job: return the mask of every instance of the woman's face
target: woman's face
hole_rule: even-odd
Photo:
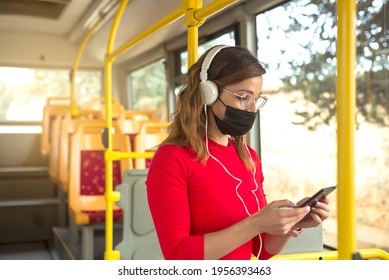
[[[217,116],[218,118],[223,119],[226,108],[223,103],[227,106],[233,107],[237,109],[250,111],[257,112],[255,100],[262,94],[263,77],[253,77],[255,78],[250,78],[235,84],[225,86],[222,90],[220,88],[219,97],[211,106],[213,111]],[[245,97],[243,99],[240,97]]]

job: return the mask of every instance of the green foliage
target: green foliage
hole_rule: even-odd
[[[70,91],[69,70],[32,68],[4,67],[0,67],[0,93],[1,97],[0,104],[0,120],[40,121],[42,118],[43,108],[48,97],[55,96],[59,96],[70,97]],[[101,96],[101,71],[78,71],[76,75],[76,97],[78,105],[83,105],[93,96]]]
[[[304,34],[305,38],[298,42],[298,47],[295,52],[302,55],[295,57],[288,57],[289,70],[290,75],[286,75],[282,80],[284,90],[302,90],[303,98],[316,105],[316,109],[312,111],[299,111],[295,113],[305,119],[301,124],[313,127],[320,122],[328,123],[335,117],[336,85],[336,32],[337,28],[336,15],[336,2],[332,0],[302,0],[289,2],[282,7],[288,15],[288,27],[284,28],[268,24],[271,28],[267,36],[270,40],[273,33],[282,29],[286,40],[293,40],[299,34]],[[389,68],[388,55],[389,36],[388,21],[389,9],[388,0],[357,0],[357,43],[356,48],[357,98],[356,103],[358,115],[364,120],[381,125],[389,125],[389,78],[388,74]],[[288,44],[284,48],[280,48],[282,53],[287,52]],[[277,64],[280,68],[286,61],[282,60]]]
[[[152,110],[157,112],[157,117],[161,120],[167,120],[166,111],[167,104],[166,99],[167,85],[165,59],[161,59],[157,61],[131,72],[129,76],[129,84],[131,89],[130,100],[130,109],[135,110]]]

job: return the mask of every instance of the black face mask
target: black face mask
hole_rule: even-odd
[[[234,108],[230,106],[225,105],[223,101],[219,98],[218,98],[226,108],[225,115],[223,120],[220,119],[213,113],[215,121],[217,125],[219,130],[225,135],[227,134],[231,136],[241,136],[247,133],[252,127],[257,116],[257,112],[251,112]]]

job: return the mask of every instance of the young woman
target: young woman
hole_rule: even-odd
[[[166,259],[250,259],[253,255],[260,259],[267,259],[280,252],[291,236],[297,237],[303,228],[317,226],[329,216],[328,199],[324,198],[312,208],[308,207],[300,207],[288,200],[275,201],[267,204],[262,186],[263,178],[261,163],[256,152],[246,144],[245,134],[251,129],[259,110],[267,100],[262,94],[262,75],[266,72],[255,57],[246,48],[229,46],[216,46],[205,53],[188,71],[187,83],[179,95],[177,107],[168,137],[159,147],[151,163],[146,184],[149,204],[162,252]]]

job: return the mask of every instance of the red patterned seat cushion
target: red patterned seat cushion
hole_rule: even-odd
[[[129,138],[131,151],[135,151],[135,139],[137,135],[137,133],[132,133],[127,135],[129,135]]]
[[[103,195],[105,191],[105,170],[104,151],[100,150],[91,150],[87,151],[81,151],[81,165],[80,176],[81,174],[80,183],[81,187],[80,192],[81,195]],[[120,161],[113,161],[113,189],[115,189],[115,186],[121,183],[121,172]]]
[[[85,210],[81,212],[84,213],[88,215],[89,217],[89,223],[104,223],[105,221],[105,211],[87,211]],[[116,222],[122,222],[122,220],[123,214],[121,209],[116,209],[118,210],[113,210],[113,221]]]
[[[87,151],[81,151],[81,165],[80,176],[81,174],[80,183],[81,184],[80,193],[82,195],[104,195],[105,189],[105,170],[104,151],[100,150],[91,150]],[[105,210],[91,210],[87,211],[85,210],[81,212],[88,214],[90,223],[101,223],[105,222]],[[121,183],[122,179],[121,176],[121,172],[120,161],[113,161],[113,189],[115,189],[115,186]],[[113,211],[113,218],[114,222],[122,222],[122,210],[118,209]]]

